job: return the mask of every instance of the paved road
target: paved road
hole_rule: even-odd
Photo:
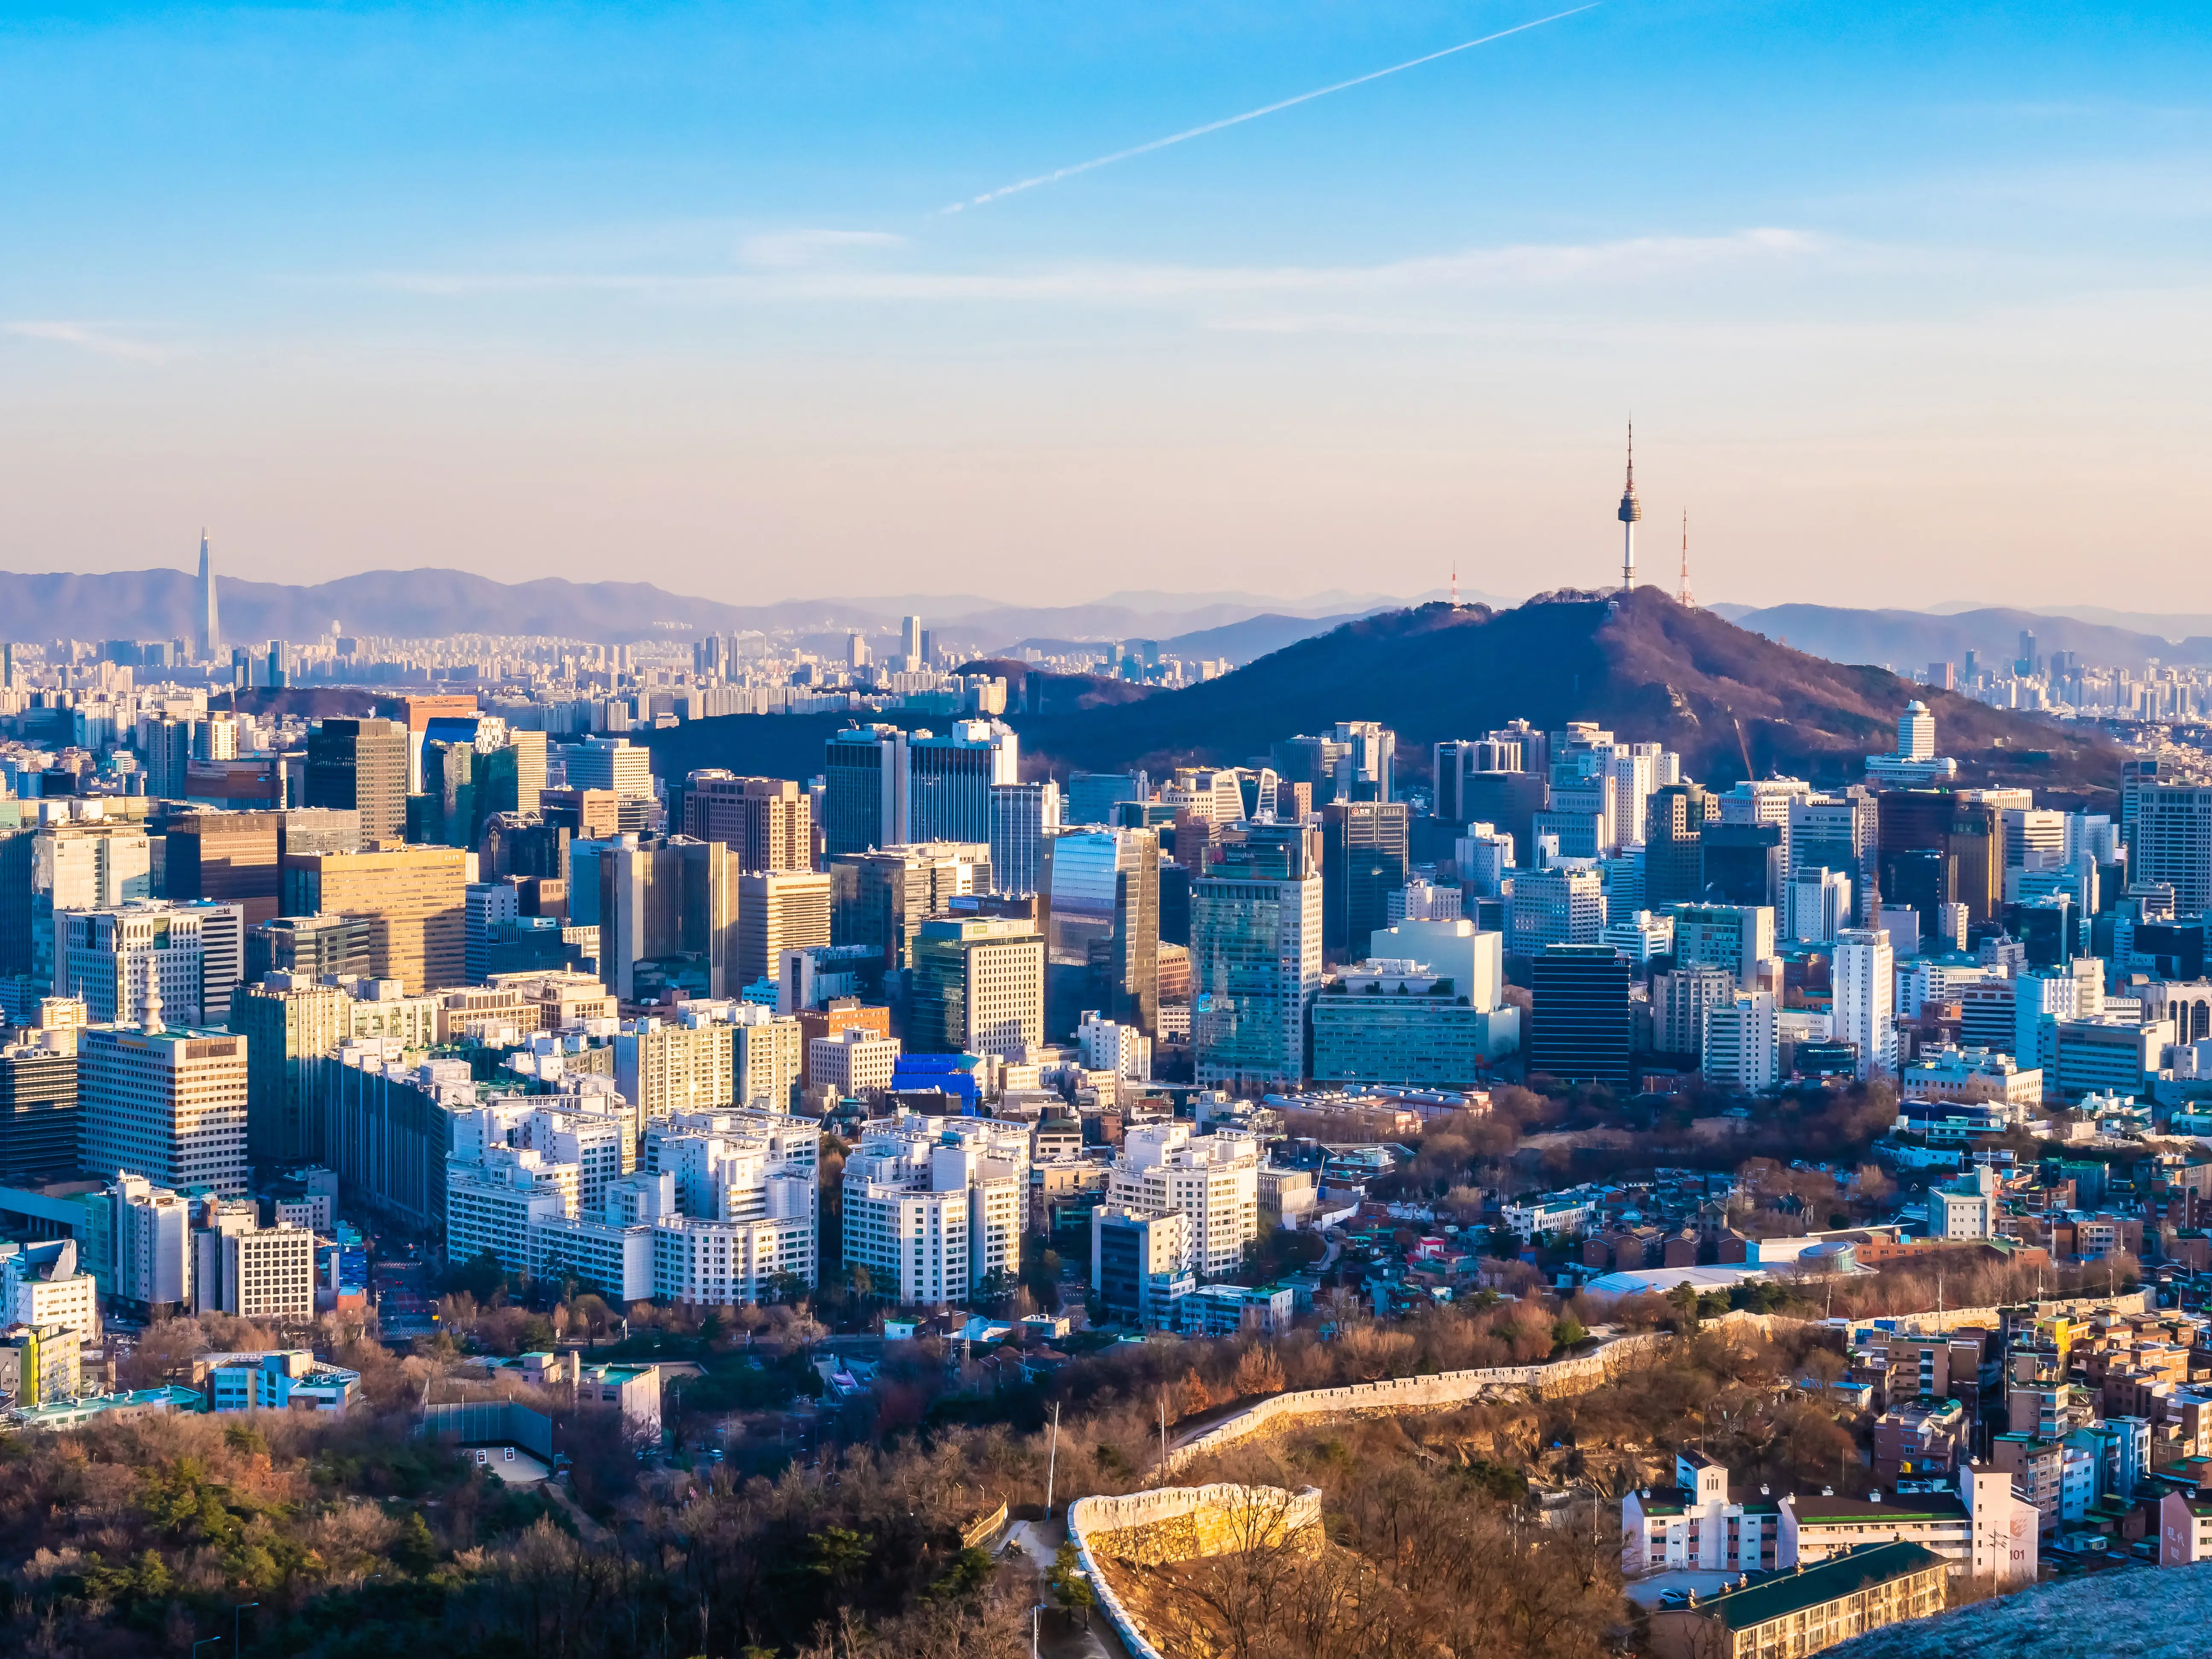
[[[1016,1521],[1004,1534],[998,1547],[1002,1558],[1018,1557],[1029,1562],[1036,1581],[1032,1601],[1048,1604],[1038,1622],[1039,1659],[1130,1659],[1127,1650],[1103,1612],[1093,1608],[1087,1630],[1079,1620],[1071,1620],[1054,1606],[1046,1577],[1066,1534],[1063,1513],[1048,1521]]]

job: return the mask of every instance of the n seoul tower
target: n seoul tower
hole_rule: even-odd
[[[1633,482],[1633,436],[1632,421],[1629,422],[1626,480],[1617,515],[1624,528],[1623,593],[1631,591],[1634,585],[1634,526],[1641,518],[1640,504],[1635,494]]]

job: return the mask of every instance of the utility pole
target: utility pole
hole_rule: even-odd
[[[1165,1392],[1163,1389],[1158,1400],[1159,1425],[1161,1450],[1160,1456],[1160,1470],[1164,1478],[1167,1469],[1168,1450],[1167,1426],[1165,1420]]]
[[[1048,1494],[1044,1517],[1048,1521],[1052,1514],[1056,1470],[1056,1444],[1061,1404],[1055,1401],[1048,1451]]]

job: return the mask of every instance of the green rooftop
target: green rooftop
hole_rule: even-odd
[[[1948,1568],[1947,1559],[1917,1544],[1897,1541],[1864,1547],[1802,1570],[1772,1573],[1742,1588],[1698,1602],[1690,1611],[1714,1618],[1729,1629],[1741,1632],[1929,1568]]]

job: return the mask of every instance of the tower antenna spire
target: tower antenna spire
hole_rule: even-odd
[[[1685,508],[1682,517],[1681,558],[1678,603],[1685,608],[1695,608],[1690,580],[1687,547],[1687,514]]]
[[[1622,591],[1626,594],[1634,587],[1634,526],[1641,518],[1641,508],[1634,490],[1633,476],[1633,429],[1632,418],[1628,425],[1627,465],[1626,484],[1617,514],[1624,527],[1624,555]]]

